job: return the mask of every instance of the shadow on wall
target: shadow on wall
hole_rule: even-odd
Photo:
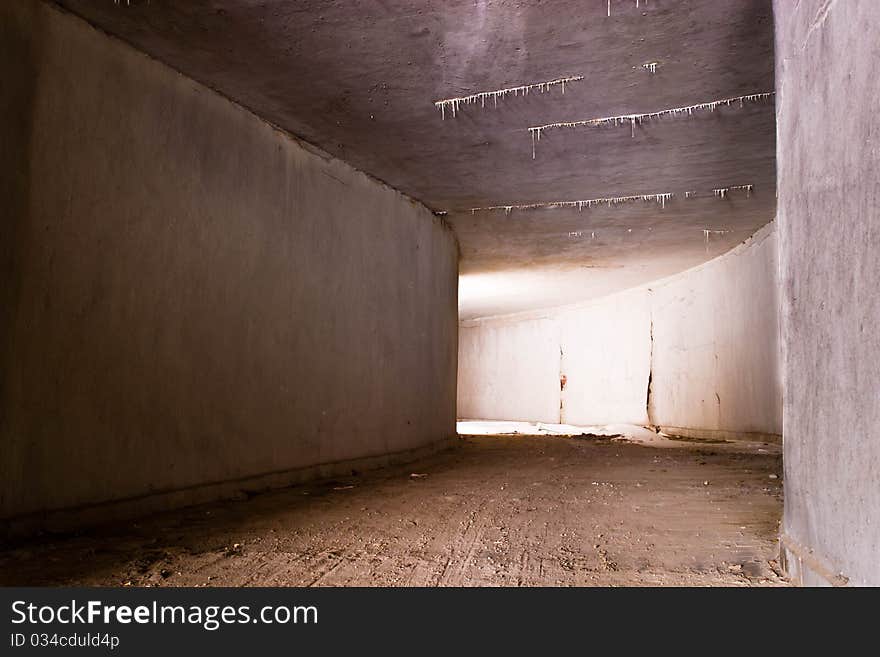
[[[48,2],[0,2],[0,61],[7,63],[0,84],[0,232],[0,535],[47,528],[50,512],[74,526],[117,509],[119,516],[229,496],[242,487],[283,485],[346,463],[401,458],[448,443],[455,431],[457,249],[453,234],[430,210],[318,149],[307,147],[248,111]]]
[[[0,436],[6,436],[7,413],[9,392],[14,380],[14,373],[10,368],[14,347],[13,341],[21,291],[22,271],[21,262],[29,240],[28,233],[30,205],[31,146],[37,73],[36,49],[33,42],[39,15],[34,3],[17,13],[3,14],[0,23],[0,62],[4,63],[0,88],[0,206]],[[3,450],[14,450],[16,446],[7,440]]]
[[[731,252],[682,274],[583,304],[539,312],[462,322],[459,341],[458,416],[464,418],[597,425],[620,423],[658,427],[669,433],[702,438],[779,440],[782,430],[782,389],[779,364],[776,236],[773,222]]]

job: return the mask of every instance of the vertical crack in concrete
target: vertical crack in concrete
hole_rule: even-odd
[[[649,371],[647,383],[646,398],[646,411],[648,426],[651,428],[655,428],[652,416],[651,407],[651,399],[653,372],[653,355],[654,347],[653,324],[653,316],[651,312],[649,319],[650,323],[649,336],[650,341],[649,360]]]
[[[559,413],[559,424],[564,424],[564,391],[567,379],[563,371],[563,351],[562,346],[560,343],[559,354],[559,370],[560,390]]]

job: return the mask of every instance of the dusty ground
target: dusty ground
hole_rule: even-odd
[[[497,585],[508,586],[567,585],[784,585],[775,570],[776,536],[782,501],[781,464],[777,446],[668,442],[658,447],[606,440],[554,437],[464,436],[458,448],[409,466],[258,495],[245,500],[192,508],[72,537],[46,538],[0,551],[0,585],[32,585],[235,586],[394,585],[425,586]]]

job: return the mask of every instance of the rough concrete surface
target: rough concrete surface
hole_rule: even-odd
[[[561,422],[582,425],[620,423],[659,426],[673,433],[722,438],[777,437],[782,433],[782,388],[778,350],[778,289],[775,227],[772,223],[734,250],[696,268],[651,284],[582,304],[543,311],[462,322],[459,339],[458,412],[461,418]]]
[[[2,190],[0,314],[0,518],[197,488],[239,478],[409,450],[451,437],[455,432],[457,249],[451,230],[423,206],[325,154],[302,145],[240,107],[70,15],[37,1],[0,4],[0,66],[4,67],[0,98],[0,183]]]
[[[604,439],[481,436],[463,439],[458,449],[406,467],[264,494],[230,504],[204,506],[165,514],[73,537],[42,540],[0,552],[0,584],[55,584],[165,586],[393,585],[397,586],[710,585],[722,586],[781,585],[775,560],[782,491],[778,448],[677,442],[654,448]]]
[[[779,221],[782,285],[782,326],[786,395],[784,408],[786,488],[784,529],[790,569],[803,584],[838,583],[880,585],[880,389],[878,385],[880,294],[880,125],[876,119],[880,89],[880,4],[872,0],[803,0],[799,3],[778,0],[775,4],[777,19]]]
[[[604,0],[425,0],[273,0],[261,3],[232,0],[134,0],[118,3],[101,0],[58,0],[60,4],[270,120],[436,209],[447,211],[462,244],[462,317],[484,316],[584,301],[679,272],[727,251],[775,216],[774,100],[643,124],[631,138],[629,125],[545,133],[534,160],[527,127],[548,123],[651,111],[773,90],[773,20],[770,0],[650,0],[637,7],[634,0],[613,0],[610,17]],[[470,207],[657,193],[674,191],[679,197],[666,207],[633,205],[588,211],[558,210],[470,215]],[[497,107],[466,106],[456,118],[443,120],[433,101],[580,74],[585,80],[546,92],[502,99]],[[753,196],[714,198],[712,188],[754,183]],[[517,276],[515,291],[496,283],[494,276]],[[708,251],[702,240],[704,228],[728,231],[715,235]],[[685,191],[698,191],[706,197],[684,200]],[[642,66],[650,61],[659,64],[653,74]]]

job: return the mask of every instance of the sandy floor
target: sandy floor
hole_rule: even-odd
[[[172,512],[78,536],[37,540],[0,552],[0,585],[54,584],[160,586],[318,585],[501,586],[570,585],[785,585],[776,572],[776,536],[782,505],[781,461],[777,446],[668,441],[650,446],[610,440],[543,436],[464,436],[459,447],[416,464],[254,496],[249,499]]]

